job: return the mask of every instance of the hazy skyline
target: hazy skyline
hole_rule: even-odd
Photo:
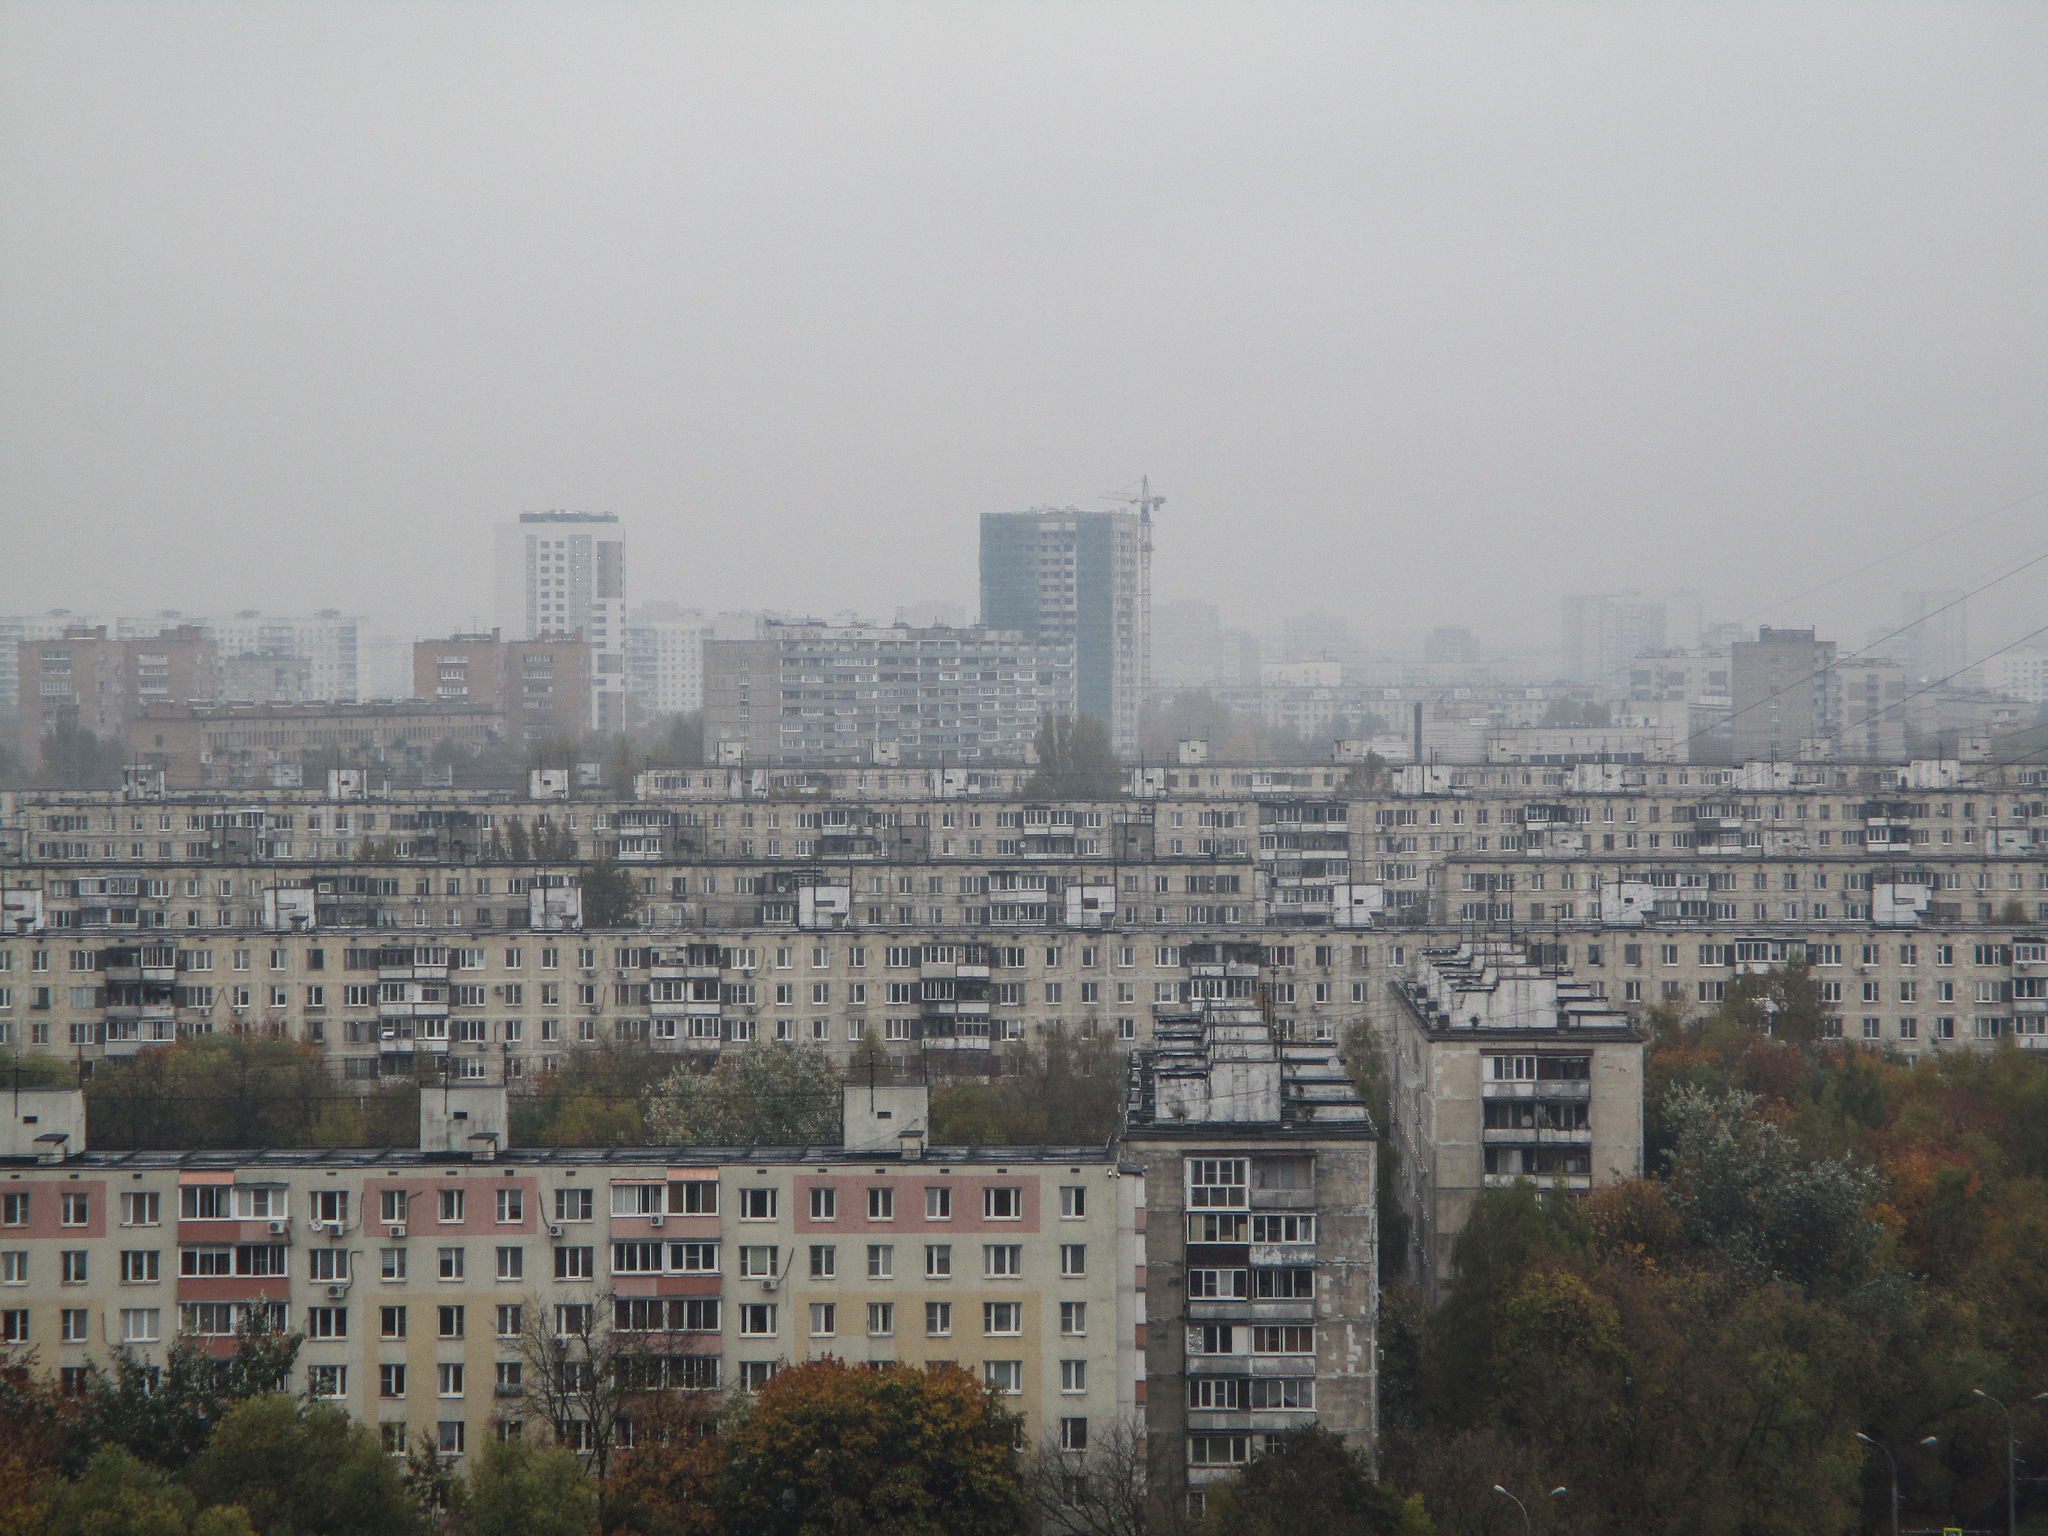
[[[1102,6],[14,5],[0,21],[0,611],[344,608],[408,633],[490,620],[490,523],[524,509],[611,509],[631,522],[630,599],[876,615],[917,599],[975,602],[977,513],[1100,499],[1148,472],[1163,495],[1155,596],[1212,600],[1237,624],[1320,607],[1374,638],[1464,624],[1487,640],[1555,644],[1562,592],[1700,586],[1709,618],[1819,625],[1849,646],[1895,620],[1902,588],[1970,588],[2042,552],[2048,481],[2048,12],[2038,5]],[[2048,619],[2041,566],[1971,604],[1977,653]],[[1973,518],[1977,526],[1786,606],[1774,602]]]

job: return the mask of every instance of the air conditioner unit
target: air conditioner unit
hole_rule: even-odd
[[[388,1226],[388,1235],[392,1240],[403,1239],[407,1236],[407,1226],[402,1223],[393,1223]]]
[[[287,1235],[287,1223],[283,1221],[271,1221],[268,1225],[269,1235],[280,1236]]]
[[[547,1229],[549,1237],[555,1239],[561,1239],[564,1235],[564,1231],[561,1225],[555,1224],[550,1224]]]
[[[339,1300],[346,1296],[348,1288],[346,1284],[337,1283],[328,1285],[327,1292],[329,1298]]]
[[[323,1234],[325,1230],[325,1224],[321,1219],[315,1218],[308,1221],[308,1229],[310,1233],[316,1236]]]
[[[651,1227],[658,1228],[662,1226],[664,1222],[664,1218],[662,1214],[658,1213],[650,1214],[649,1221]]]
[[[776,1278],[771,1276],[763,1279],[762,1284],[764,1292],[773,1292],[777,1290],[778,1286],[778,1282]]]

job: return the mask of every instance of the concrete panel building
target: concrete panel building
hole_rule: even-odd
[[[1528,1180],[1540,1189],[1578,1194],[1643,1173],[1642,1037],[1629,1015],[1604,1001],[1604,987],[1584,982],[1510,938],[1483,938],[1450,947],[1423,947],[1413,972],[1391,988],[1399,1010],[1389,1045],[1393,1137],[1401,1152],[1401,1201],[1412,1222],[1409,1271],[1434,1301],[1450,1281],[1452,1246],[1480,1192]]]
[[[1258,947],[1226,943],[1190,947],[1189,1004],[1154,1020],[1154,1045],[1133,1055],[1125,1147],[1146,1181],[1145,1322],[1146,1422],[1154,1487],[1200,1499],[1205,1485],[1230,1476],[1262,1448],[1268,1436],[1317,1422],[1372,1455],[1377,1443],[1377,1320],[1376,1131],[1331,1046],[1289,1042],[1260,1010]]]
[[[1139,513],[1038,507],[1023,512],[982,514],[980,544],[981,623],[992,630],[1015,632],[1025,644],[1071,657],[1076,711],[1103,724],[1118,755],[1135,756],[1141,725],[1141,653],[1147,616],[1143,610],[1140,563],[1144,537]]]
[[[482,709],[502,716],[513,740],[528,744],[551,739],[580,740],[590,729],[597,648],[576,636],[557,636],[532,640],[504,640],[495,629],[489,634],[456,634],[445,639],[416,642],[413,648],[413,694],[448,708]]]
[[[1080,1447],[1136,1412],[1141,1392],[1135,1304],[1144,1187],[1106,1147],[926,1148],[922,1090],[883,1091],[893,1115],[885,1121],[851,1088],[844,1141],[820,1147],[511,1147],[503,1087],[459,1084],[422,1093],[420,1147],[288,1152],[94,1152],[74,1094],[35,1094],[34,1126],[7,1117],[0,1241],[9,1269],[0,1311],[9,1350],[24,1349],[68,1390],[120,1350],[154,1366],[181,1332],[214,1357],[232,1353],[234,1328],[252,1307],[305,1335],[291,1390],[345,1409],[397,1447],[427,1432],[453,1458],[480,1451],[499,1432],[577,1444],[577,1425],[552,1423],[530,1379],[536,1330],[587,1332],[604,1350],[643,1362],[644,1379],[663,1387],[758,1389],[786,1364],[829,1355],[882,1367],[955,1364],[974,1373],[1025,1419],[1027,1437]]]
[[[497,524],[494,535],[494,578],[497,606],[497,630],[510,642],[577,637],[588,643],[592,654],[586,718],[577,731],[615,732],[623,727],[627,685],[626,584],[626,537],[620,518],[609,512],[549,511],[521,513],[516,521]]]

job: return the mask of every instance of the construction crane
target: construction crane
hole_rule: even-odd
[[[1129,487],[1118,493],[1105,493],[1102,498],[1138,508],[1140,516],[1139,568],[1139,679],[1137,732],[1142,733],[1150,712],[1152,681],[1150,620],[1152,534],[1152,512],[1165,504],[1165,498],[1150,493],[1148,476],[1141,476],[1136,496],[1131,494]]]

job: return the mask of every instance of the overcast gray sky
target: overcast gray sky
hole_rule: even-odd
[[[975,593],[976,513],[1047,502],[1089,505],[1148,471],[1163,494],[1157,595],[1216,599],[1237,622],[1322,606],[1381,636],[1453,623],[1554,644],[1560,591],[1702,585],[1711,616],[1821,624],[1851,641],[1893,613],[1901,586],[1974,585],[2048,547],[2048,499],[2035,499],[1789,607],[1772,601],[2048,486],[2048,14],[2040,3],[1670,5],[98,4],[0,4],[0,610],[342,606],[420,634],[488,615],[489,522],[525,508],[611,509],[633,520],[632,597],[821,611]],[[1980,601],[1972,630],[1995,641],[2048,620],[2045,566]]]

